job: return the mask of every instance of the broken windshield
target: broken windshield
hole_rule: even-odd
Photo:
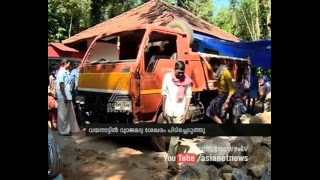
[[[96,42],[89,53],[87,61],[87,63],[93,64],[96,63],[103,63],[118,62],[132,60],[136,60],[139,49],[140,44],[142,40],[143,36],[145,32],[145,29],[144,29],[142,30],[127,31],[100,38]]]

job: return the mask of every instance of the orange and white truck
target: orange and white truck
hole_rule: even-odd
[[[193,96],[189,110],[188,117],[189,122],[196,122],[202,120],[205,115],[205,110],[209,103],[214,97],[215,92],[214,81],[211,70],[208,67],[208,60],[213,59],[224,58],[229,59],[232,67],[235,71],[237,66],[244,63],[245,59],[235,58],[202,53],[192,51],[193,32],[189,25],[183,21],[173,21],[166,26],[144,25],[136,26],[129,28],[121,28],[98,35],[93,41],[89,47],[81,63],[80,67],[79,82],[77,102],[81,104],[82,118],[91,123],[97,122],[102,123],[156,123],[161,112],[162,100],[161,90],[163,77],[168,72],[173,71],[176,60],[181,60],[185,62],[186,66],[186,72],[193,81],[192,91]]]

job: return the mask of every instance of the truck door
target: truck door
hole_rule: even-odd
[[[140,115],[139,119],[144,121],[152,119],[158,109],[162,99],[161,91],[163,78],[166,73],[173,71],[175,63],[177,59],[177,36],[173,34],[169,34],[158,32],[152,31],[149,36],[149,40],[144,54],[143,62],[141,64],[140,72],[141,76],[140,89]]]

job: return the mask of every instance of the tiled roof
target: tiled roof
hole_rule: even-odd
[[[152,0],[113,18],[101,23],[96,25],[69,38],[63,41],[63,43],[71,43],[93,37],[103,32],[108,32],[108,30],[113,30],[120,27],[129,27],[134,25],[145,24],[165,25],[174,19],[180,19],[184,20],[190,24],[194,30],[200,32],[204,33],[226,40],[237,42],[239,41],[239,38],[229,33],[224,31],[213,25],[197,17],[188,11],[178,7],[165,3],[160,0]]]
[[[49,43],[49,47],[51,45],[52,46],[56,48],[57,48],[62,51],[73,52],[79,52],[79,51],[73,48],[67,46],[61,43]]]

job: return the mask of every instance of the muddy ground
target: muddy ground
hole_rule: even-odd
[[[167,167],[167,163],[165,160],[167,153],[163,152],[155,152],[151,150],[151,145],[148,137],[106,137],[102,138],[92,137],[85,137],[84,132],[79,133],[72,136],[59,136],[56,130],[54,134],[61,148],[62,156],[61,165],[61,172],[66,180],[95,180],[110,179],[115,180],[119,179],[124,180],[128,179],[133,180],[156,179],[166,179],[171,176],[166,171]]]

